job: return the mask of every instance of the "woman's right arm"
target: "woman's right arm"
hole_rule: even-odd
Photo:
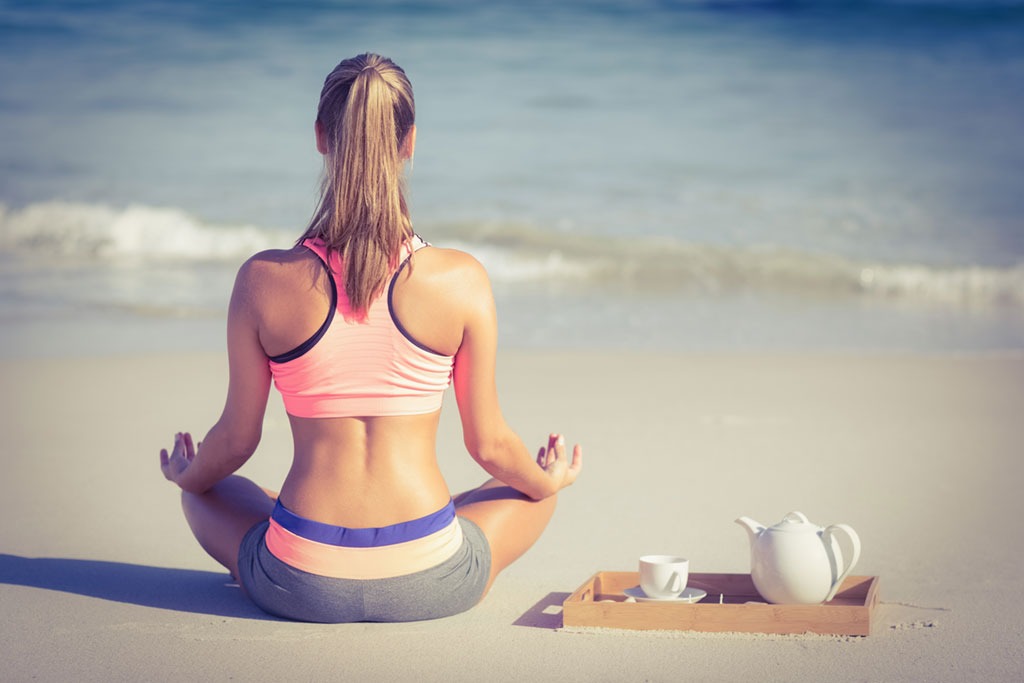
[[[467,255],[460,274],[464,279],[463,338],[455,358],[453,382],[462,424],[465,443],[470,454],[490,475],[536,500],[552,495],[575,481],[582,466],[582,448],[575,445],[570,463],[564,453],[564,442],[560,435],[553,435],[535,458],[519,437],[505,422],[499,404],[496,385],[497,327],[495,304],[489,280],[483,266]]]
[[[227,331],[228,345],[229,383],[224,409],[219,419],[206,435],[197,451],[190,433],[177,433],[171,453],[161,450],[161,467],[166,478],[176,483],[185,491],[202,493],[241,467],[253,453],[259,443],[271,382],[270,370],[259,337],[257,294],[268,278],[268,274],[256,256],[242,266],[237,276],[229,307]]]

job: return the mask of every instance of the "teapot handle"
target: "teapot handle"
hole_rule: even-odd
[[[851,542],[853,550],[852,556],[847,563],[845,568],[841,572],[834,582],[824,602],[832,600],[845,579],[859,559],[861,548],[859,537],[851,527],[845,524],[834,524],[826,528],[823,533],[823,540],[827,545],[827,547],[831,547],[833,535],[837,530],[845,533]]]

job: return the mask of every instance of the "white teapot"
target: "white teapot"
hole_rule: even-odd
[[[768,528],[747,517],[740,517],[735,521],[748,530],[751,544],[751,574],[756,590],[769,602],[779,604],[787,603],[816,604],[831,600],[859,558],[860,552],[860,540],[852,528],[844,524],[833,524],[824,529],[811,523],[803,513],[794,511],[786,515],[780,523]],[[837,532],[845,533],[852,543],[853,556],[845,566],[840,548],[835,538]]]

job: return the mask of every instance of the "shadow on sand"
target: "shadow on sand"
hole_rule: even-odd
[[[232,583],[228,573],[157,567],[105,561],[61,558],[32,558],[0,553],[0,584],[30,587],[75,594],[116,602],[177,611],[217,616],[259,620],[278,621],[253,605]],[[555,592],[546,595],[515,621],[513,625],[545,629],[559,629],[562,625],[562,603],[571,593]]]
[[[30,558],[0,553],[0,584],[19,585],[82,595],[128,604],[202,614],[263,620],[275,620],[247,600],[238,588],[231,586],[230,576],[226,573],[156,567],[104,561],[56,558]]]
[[[565,592],[552,592],[533,605],[530,609],[515,621],[513,625],[547,629],[557,629],[562,627],[562,604],[572,594]]]

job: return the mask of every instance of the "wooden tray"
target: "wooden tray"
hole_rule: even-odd
[[[878,576],[851,576],[845,580],[834,599],[822,605],[778,605],[765,603],[755,590],[750,574],[693,573],[689,575],[688,585],[705,590],[709,594],[699,603],[626,602],[625,589],[639,585],[638,572],[598,572],[563,602],[563,625],[641,630],[681,630],[705,632],[738,632],[786,634],[815,633],[866,636],[870,634],[872,613],[878,600]]]

